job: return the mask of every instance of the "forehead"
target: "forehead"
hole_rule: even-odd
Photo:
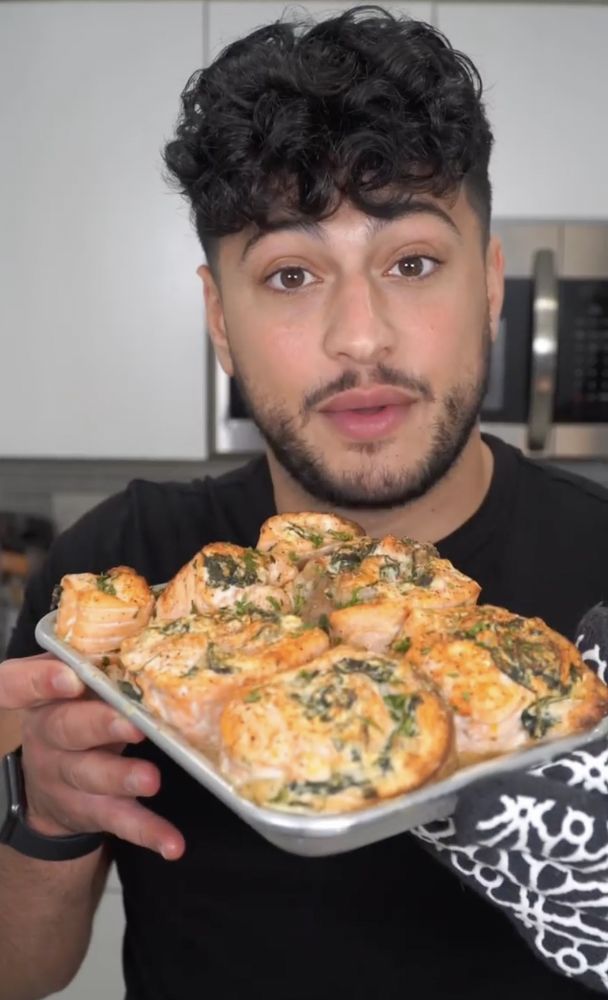
[[[287,235],[291,244],[295,238],[313,239],[331,247],[346,242],[366,246],[386,234],[398,236],[407,235],[408,231],[436,233],[461,243],[469,235],[479,235],[479,221],[462,187],[457,192],[441,198],[425,194],[411,196],[405,203],[383,214],[368,214],[344,198],[331,215],[319,220],[309,219],[287,214],[278,215],[264,228],[249,226],[234,234],[220,238],[220,258],[228,263],[239,266],[260,253],[260,248],[271,248],[284,243]]]

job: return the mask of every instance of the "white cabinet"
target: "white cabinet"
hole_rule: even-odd
[[[162,179],[161,148],[171,134],[179,109],[179,95],[189,75],[203,64],[203,4],[195,2],[85,2],[5,2],[0,4],[0,133],[2,144],[0,171],[0,456],[199,459],[205,448],[204,321],[200,283],[194,271],[203,258],[182,200]]]
[[[252,2],[245,0],[209,0],[208,56],[213,59],[225,45],[255,28],[285,16],[285,20],[296,19],[307,11],[316,19],[345,10],[356,5],[348,0],[304,0],[296,4],[289,4],[281,0],[256,0]],[[385,7],[393,11],[404,11],[419,19],[430,21],[432,16],[433,3],[416,0],[416,2],[386,3]]]
[[[608,7],[579,3],[568,4],[437,3],[437,25],[455,45],[473,59],[483,78],[488,111],[496,139],[491,168],[495,194],[494,215],[507,218],[608,218],[608,61],[605,54],[608,41]]]

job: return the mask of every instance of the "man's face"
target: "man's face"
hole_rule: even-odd
[[[250,230],[220,239],[218,287],[207,270],[204,274],[208,322],[220,360],[227,373],[234,374],[254,419],[281,465],[312,496],[342,508],[378,508],[399,505],[428,491],[454,464],[474,427],[485,389],[491,340],[500,311],[502,288],[501,253],[493,242],[486,253],[477,218],[462,190],[456,200],[418,198],[417,209],[390,221],[369,217],[344,201],[332,217],[322,222],[283,228],[258,236]]]

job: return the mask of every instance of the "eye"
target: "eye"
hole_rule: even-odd
[[[439,265],[439,261],[432,257],[419,255],[414,255],[402,258],[395,263],[388,273],[390,275],[409,278],[425,278],[435,271]]]
[[[266,279],[266,284],[275,291],[287,291],[296,290],[312,283],[314,279],[310,272],[304,268],[299,266],[286,266],[276,271]]]

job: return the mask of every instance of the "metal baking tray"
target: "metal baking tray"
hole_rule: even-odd
[[[215,764],[173,727],[155,717],[144,707],[123,693],[115,683],[85,657],[55,635],[56,611],[44,616],[35,629],[37,642],[69,666],[90,689],[124,715],[169,756],[268,841],[288,852],[304,856],[324,856],[346,852],[404,832],[416,826],[447,817],[454,812],[460,790],[492,775],[530,767],[581,746],[593,739],[608,735],[608,715],[592,730],[463,768],[444,780],[398,796],[383,803],[352,812],[313,816],[286,813],[258,806],[239,795],[222,776]]]

